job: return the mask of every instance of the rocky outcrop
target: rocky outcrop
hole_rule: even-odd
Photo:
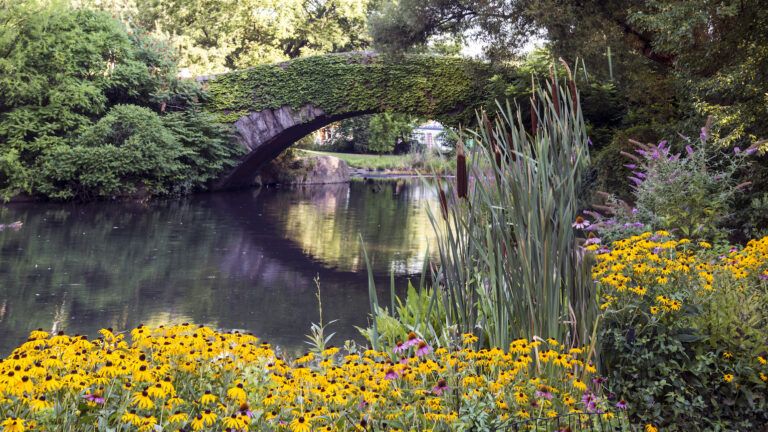
[[[268,163],[260,171],[260,184],[308,185],[315,184],[345,183],[350,181],[350,168],[346,162],[338,158],[330,156],[308,156],[286,161],[280,160]]]

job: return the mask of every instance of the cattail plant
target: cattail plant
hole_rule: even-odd
[[[475,142],[466,159],[463,145],[458,146],[460,155],[455,189],[450,184],[445,198],[441,197],[441,210],[449,216],[438,218],[429,210],[429,216],[437,237],[439,262],[433,275],[433,292],[446,312],[447,325],[455,325],[462,333],[474,333],[487,337],[490,345],[506,349],[515,338],[551,337],[574,344],[582,344],[588,341],[596,311],[596,299],[591,286],[589,259],[578,246],[572,225],[577,215],[577,194],[584,170],[589,162],[586,131],[575,85],[561,86],[553,73],[543,88],[538,84],[532,97],[531,118],[532,134],[526,131],[518,108],[498,105],[498,113],[492,121],[485,112],[478,115],[478,129],[464,134],[463,139],[472,138]],[[470,164],[467,172],[462,169],[468,158]]]

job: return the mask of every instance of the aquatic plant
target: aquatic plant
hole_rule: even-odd
[[[575,86],[571,80],[563,87],[554,76],[550,82],[535,89],[531,113],[532,130],[527,132],[519,109],[500,105],[496,117],[492,120],[485,112],[478,114],[479,130],[464,132],[457,153],[457,180],[440,189],[441,215],[429,213],[437,238],[439,260],[432,283],[437,296],[447,312],[447,323],[454,325],[463,333],[476,332],[494,347],[506,347],[514,338],[555,338],[570,344],[584,344],[592,331],[596,305],[589,275],[590,258],[578,249],[572,224],[577,216],[578,195],[583,172],[589,161],[588,140]]]

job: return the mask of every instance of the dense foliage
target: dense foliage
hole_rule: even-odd
[[[695,243],[685,239],[678,240],[665,231],[656,231],[615,242],[607,248],[592,244],[588,248],[597,252],[598,263],[592,271],[602,300],[603,318],[600,334],[600,357],[607,375],[607,389],[629,402],[629,411],[638,421],[655,424],[666,430],[752,430],[768,422],[768,367],[766,363],[768,344],[768,238],[750,241],[746,248],[714,249],[706,242]]]
[[[275,0],[72,0],[75,5],[103,10],[118,17],[131,28],[148,31],[156,38],[166,41],[178,55],[180,68],[188,68],[193,76],[203,75],[282,61],[292,58],[335,52],[353,51],[366,48],[371,43],[367,27],[367,15],[376,2],[367,0],[331,0],[327,1]]]
[[[0,104],[0,148],[3,154],[0,169],[0,193],[7,199],[21,192],[59,199],[76,199],[102,198],[142,191],[154,195],[180,192],[200,187],[228,164],[235,153],[228,140],[228,132],[215,124],[212,117],[194,108],[204,96],[195,85],[177,80],[174,62],[166,46],[140,32],[128,33],[120,23],[103,13],[70,9],[57,3],[30,0],[11,4],[0,11],[3,23],[0,51],[7,53],[0,62],[0,91],[4,96]]]
[[[144,431],[171,428],[190,430],[245,430],[306,432],[312,430],[479,430],[497,430],[536,418],[552,418],[564,413],[577,412],[576,422],[586,430],[596,424],[623,424],[592,378],[596,372],[586,349],[565,347],[556,341],[515,340],[506,352],[499,349],[474,351],[475,336],[465,334],[462,345],[434,349],[415,334],[392,351],[360,350],[354,345],[311,352],[291,362],[278,356],[271,346],[252,335],[238,332],[221,333],[207,327],[184,324],[178,326],[152,328],[140,326],[130,331],[130,345],[124,335],[107,328],[100,331],[97,339],[36,331],[0,365],[0,410],[4,431],[21,432],[29,428],[49,430],[83,430],[96,426],[99,430]]]
[[[310,103],[330,115],[363,114],[372,112],[389,111],[440,119],[449,124],[473,121],[474,107],[488,100],[493,91],[488,80],[494,71],[490,65],[462,59],[420,55],[394,59],[368,53],[318,56],[296,59],[281,65],[264,65],[223,75],[207,83],[212,98],[207,108],[220,114],[221,121],[234,121],[247,113],[287,106],[299,109]]]
[[[508,59],[537,37],[545,40],[554,58],[562,57],[572,64],[581,59],[589,74],[602,83],[610,83],[617,97],[619,118],[599,136],[593,136],[596,178],[599,186],[605,190],[629,193],[618,170],[619,152],[631,146],[626,139],[632,138],[644,142],[654,142],[702,123],[708,115],[713,115],[712,138],[723,146],[746,148],[760,141],[760,154],[765,155],[768,132],[768,102],[768,35],[759,29],[768,25],[768,11],[761,0],[638,0],[565,2],[557,0],[497,0],[478,2],[459,0],[400,0],[386,3],[372,19],[372,32],[376,44],[387,50],[401,50],[427,43],[432,37],[447,34],[466,35],[485,43],[487,53],[496,59]],[[737,214],[732,226],[749,225],[748,214],[755,208],[760,208],[768,182],[768,159],[764,155],[749,171],[739,173],[740,182],[751,181],[752,185],[736,202]],[[589,118],[587,109],[599,109],[600,105],[585,105],[585,117]]]
[[[417,123],[416,119],[407,115],[388,112],[379,114],[362,116],[340,121],[329,128],[331,134],[327,141],[318,149],[346,152],[367,153],[391,153],[395,151],[402,153],[402,149],[408,150],[412,132]]]

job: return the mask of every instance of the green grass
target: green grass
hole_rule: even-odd
[[[433,170],[439,173],[449,173],[453,171],[454,161],[440,156],[424,156],[420,154],[390,155],[360,154],[315,151],[309,150],[299,150],[302,152],[313,155],[324,155],[336,157],[345,161],[350,167],[370,171],[387,171],[397,173],[413,173],[417,171],[424,173],[431,173]]]

